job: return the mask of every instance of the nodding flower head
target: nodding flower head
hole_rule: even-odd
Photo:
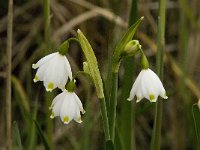
[[[143,69],[138,76],[132,87],[129,98],[126,100],[132,100],[136,95],[137,99],[137,103],[138,102],[143,98],[144,98],[148,99],[151,102],[156,102],[159,95],[163,98],[165,99],[169,98],[166,96],[166,92],[164,88],[162,83],[159,78],[152,70],[148,68],[149,69]]]
[[[84,110],[81,102],[77,95],[73,92],[70,92],[66,90],[63,91],[63,92],[55,97],[51,105],[50,110],[52,110],[52,114],[51,114],[50,118],[53,118],[52,119],[57,116],[60,116],[61,119],[64,124],[68,124],[73,118],[76,122],[80,123],[82,122],[80,113],[81,111],[83,115],[85,112]]]
[[[72,79],[72,74],[70,65],[68,60],[65,55],[61,55],[59,52],[55,52],[46,56],[41,59],[35,64],[32,65],[33,70],[34,69],[38,69],[36,74],[33,80],[35,81],[33,82],[42,81],[43,81],[45,87],[47,91],[51,91],[56,88],[64,89],[65,86],[67,82],[68,78]]]

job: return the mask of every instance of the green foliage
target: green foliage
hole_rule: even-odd
[[[35,120],[34,119],[34,124],[35,124],[39,135],[42,141],[45,148],[45,150],[52,150],[52,149],[49,144],[47,138],[47,137],[40,127],[37,121]]]
[[[194,122],[195,129],[197,140],[197,149],[200,150],[200,107],[196,104],[195,103],[192,107],[192,110]]]
[[[17,144],[17,146],[19,150],[23,150],[22,141],[21,143],[21,138],[18,126],[16,121],[14,121],[13,124],[13,143]]]
[[[78,38],[82,49],[87,61],[88,65],[88,67],[89,73],[93,80],[94,84],[96,88],[98,98],[102,99],[103,97],[104,99],[103,85],[99,70],[97,60],[93,50],[90,44],[84,35],[80,30],[77,31],[78,35]],[[88,73],[87,71],[86,73]]]
[[[131,41],[137,29],[144,17],[141,17],[136,23],[132,25],[124,35],[120,41],[121,42],[118,42],[114,51],[113,56],[113,67],[112,71],[115,73],[117,73],[119,71],[119,67],[121,59],[121,56],[125,47],[128,43],[129,42]]]
[[[115,150],[114,145],[112,141],[113,140],[107,140],[106,143],[106,150]]]

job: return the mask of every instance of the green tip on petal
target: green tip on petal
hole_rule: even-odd
[[[53,106],[52,104],[49,108],[49,110],[52,110]]]
[[[155,95],[154,94],[150,94],[149,97],[152,102],[155,98]]]
[[[51,92],[52,91],[54,87],[54,83],[52,82],[51,81],[48,85],[47,89],[46,90]]]
[[[32,64],[32,68],[35,69],[37,68],[37,65],[36,64]]]
[[[129,97],[128,99],[127,97],[127,101],[130,101],[133,100]]]
[[[163,98],[166,99],[168,99],[168,97],[166,93],[165,93]]]
[[[81,116],[79,116],[77,120],[79,122],[77,123],[82,123]]]
[[[67,124],[69,121],[69,117],[67,116],[66,115],[63,119],[64,124]]]
[[[140,102],[141,98],[137,96],[136,102],[138,102],[136,103]]]
[[[33,80],[35,82],[39,81],[39,79],[37,75],[36,74]]]
[[[54,115],[54,113],[53,111],[50,117],[52,120],[55,116]]]
[[[82,113],[83,114],[87,111],[83,110]]]

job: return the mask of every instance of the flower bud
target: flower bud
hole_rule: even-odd
[[[137,55],[137,53],[141,48],[143,46],[140,45],[138,40],[131,40],[131,41],[127,43],[122,54],[122,55],[127,56],[134,56],[136,53]]]

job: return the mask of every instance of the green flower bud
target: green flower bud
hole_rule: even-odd
[[[125,47],[123,53],[122,51],[122,56],[133,56],[137,54],[138,51],[139,53],[139,49],[140,50],[142,46],[140,45],[138,40],[131,40],[131,41],[127,43]]]

